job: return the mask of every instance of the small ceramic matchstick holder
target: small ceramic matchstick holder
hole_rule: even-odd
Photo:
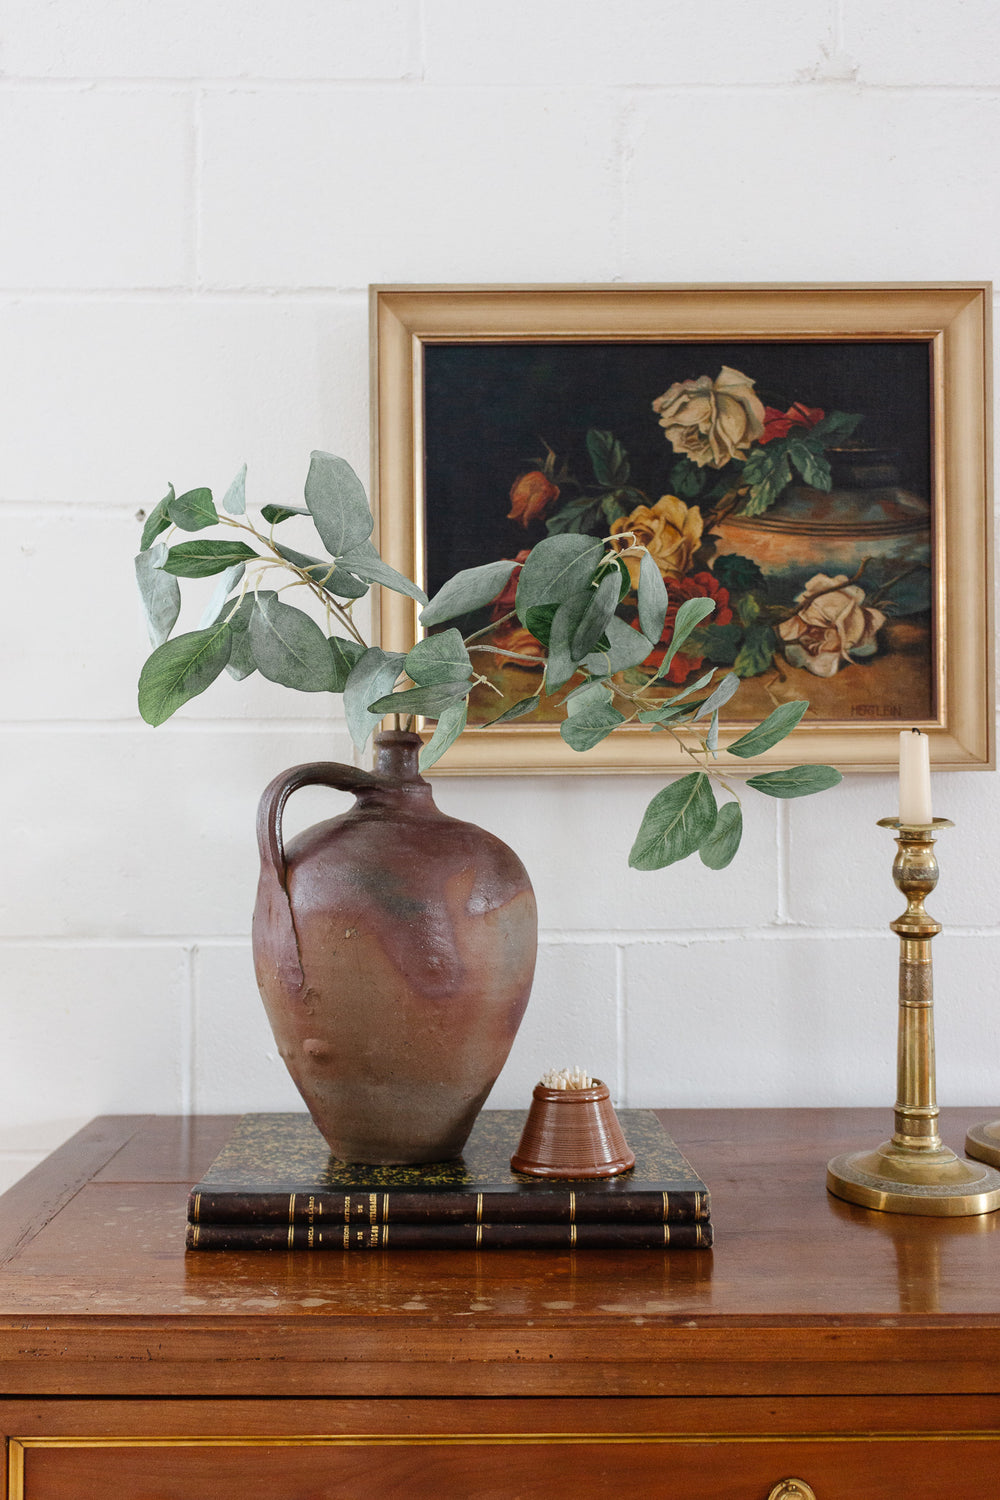
[[[553,1089],[540,1083],[534,1087],[532,1102],[517,1151],[510,1160],[513,1171],[544,1178],[599,1178],[615,1176],[630,1169],[636,1160],[629,1148],[611,1102],[608,1086],[595,1078],[590,1088]]]

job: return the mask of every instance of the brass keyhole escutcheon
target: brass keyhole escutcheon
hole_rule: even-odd
[[[788,1478],[781,1481],[773,1487],[767,1500],[816,1500],[815,1492],[809,1484],[797,1478]]]

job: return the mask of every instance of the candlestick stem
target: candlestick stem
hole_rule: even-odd
[[[828,1164],[827,1187],[832,1194],[865,1207],[904,1213],[962,1217],[1000,1209],[1000,1172],[960,1158],[942,1143],[938,1130],[931,943],[942,927],[925,909],[925,899],[936,887],[939,872],[934,850],[935,832],[953,825],[945,818],[926,824],[903,824],[897,819],[881,819],[880,825],[897,831],[893,879],[908,901],[905,912],[889,925],[899,938],[897,1081],[893,1136],[875,1151],[850,1153],[836,1158]]]

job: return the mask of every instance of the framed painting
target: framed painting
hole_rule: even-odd
[[[688,598],[710,597],[715,610],[672,657],[668,682],[675,687],[716,665],[741,679],[727,710],[726,732],[733,738],[784,701],[806,698],[811,706],[794,734],[770,755],[775,764],[829,762],[844,770],[874,771],[895,766],[900,728],[927,731],[938,769],[993,766],[992,554],[990,480],[990,284],[933,285],[372,287],[373,487],[381,556],[434,593],[457,570],[520,556],[546,535],[567,531],[620,538],[647,548],[663,575],[671,604],[656,653],[668,653],[675,610]],[[507,706],[539,693],[532,635],[503,596],[462,626],[495,652],[480,652],[469,718],[479,731],[462,736],[439,764],[444,772],[646,771],[681,762],[683,752],[645,727],[626,728],[581,757],[560,739],[563,694],[544,695],[531,715],[490,728]],[[378,627],[383,648],[406,651],[420,635],[417,606],[405,597],[386,598]]]

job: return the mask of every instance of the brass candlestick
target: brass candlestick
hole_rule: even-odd
[[[973,1157],[996,1168],[1000,1168],[1000,1119],[971,1127],[966,1136],[965,1149],[968,1156]]]
[[[924,899],[937,885],[938,867],[933,848],[935,832],[954,825],[947,819],[934,819],[932,824],[908,825],[887,817],[878,824],[896,831],[898,851],[893,866],[893,879],[908,901],[905,913],[889,925],[900,938],[897,1068],[897,1099],[894,1110],[895,1131],[891,1139],[872,1151],[850,1153],[836,1157],[828,1164],[827,1187],[832,1194],[862,1206],[891,1212],[955,1217],[988,1213],[1000,1208],[1000,1171],[961,1158],[943,1145],[937,1127],[931,940],[942,928],[924,909]]]

